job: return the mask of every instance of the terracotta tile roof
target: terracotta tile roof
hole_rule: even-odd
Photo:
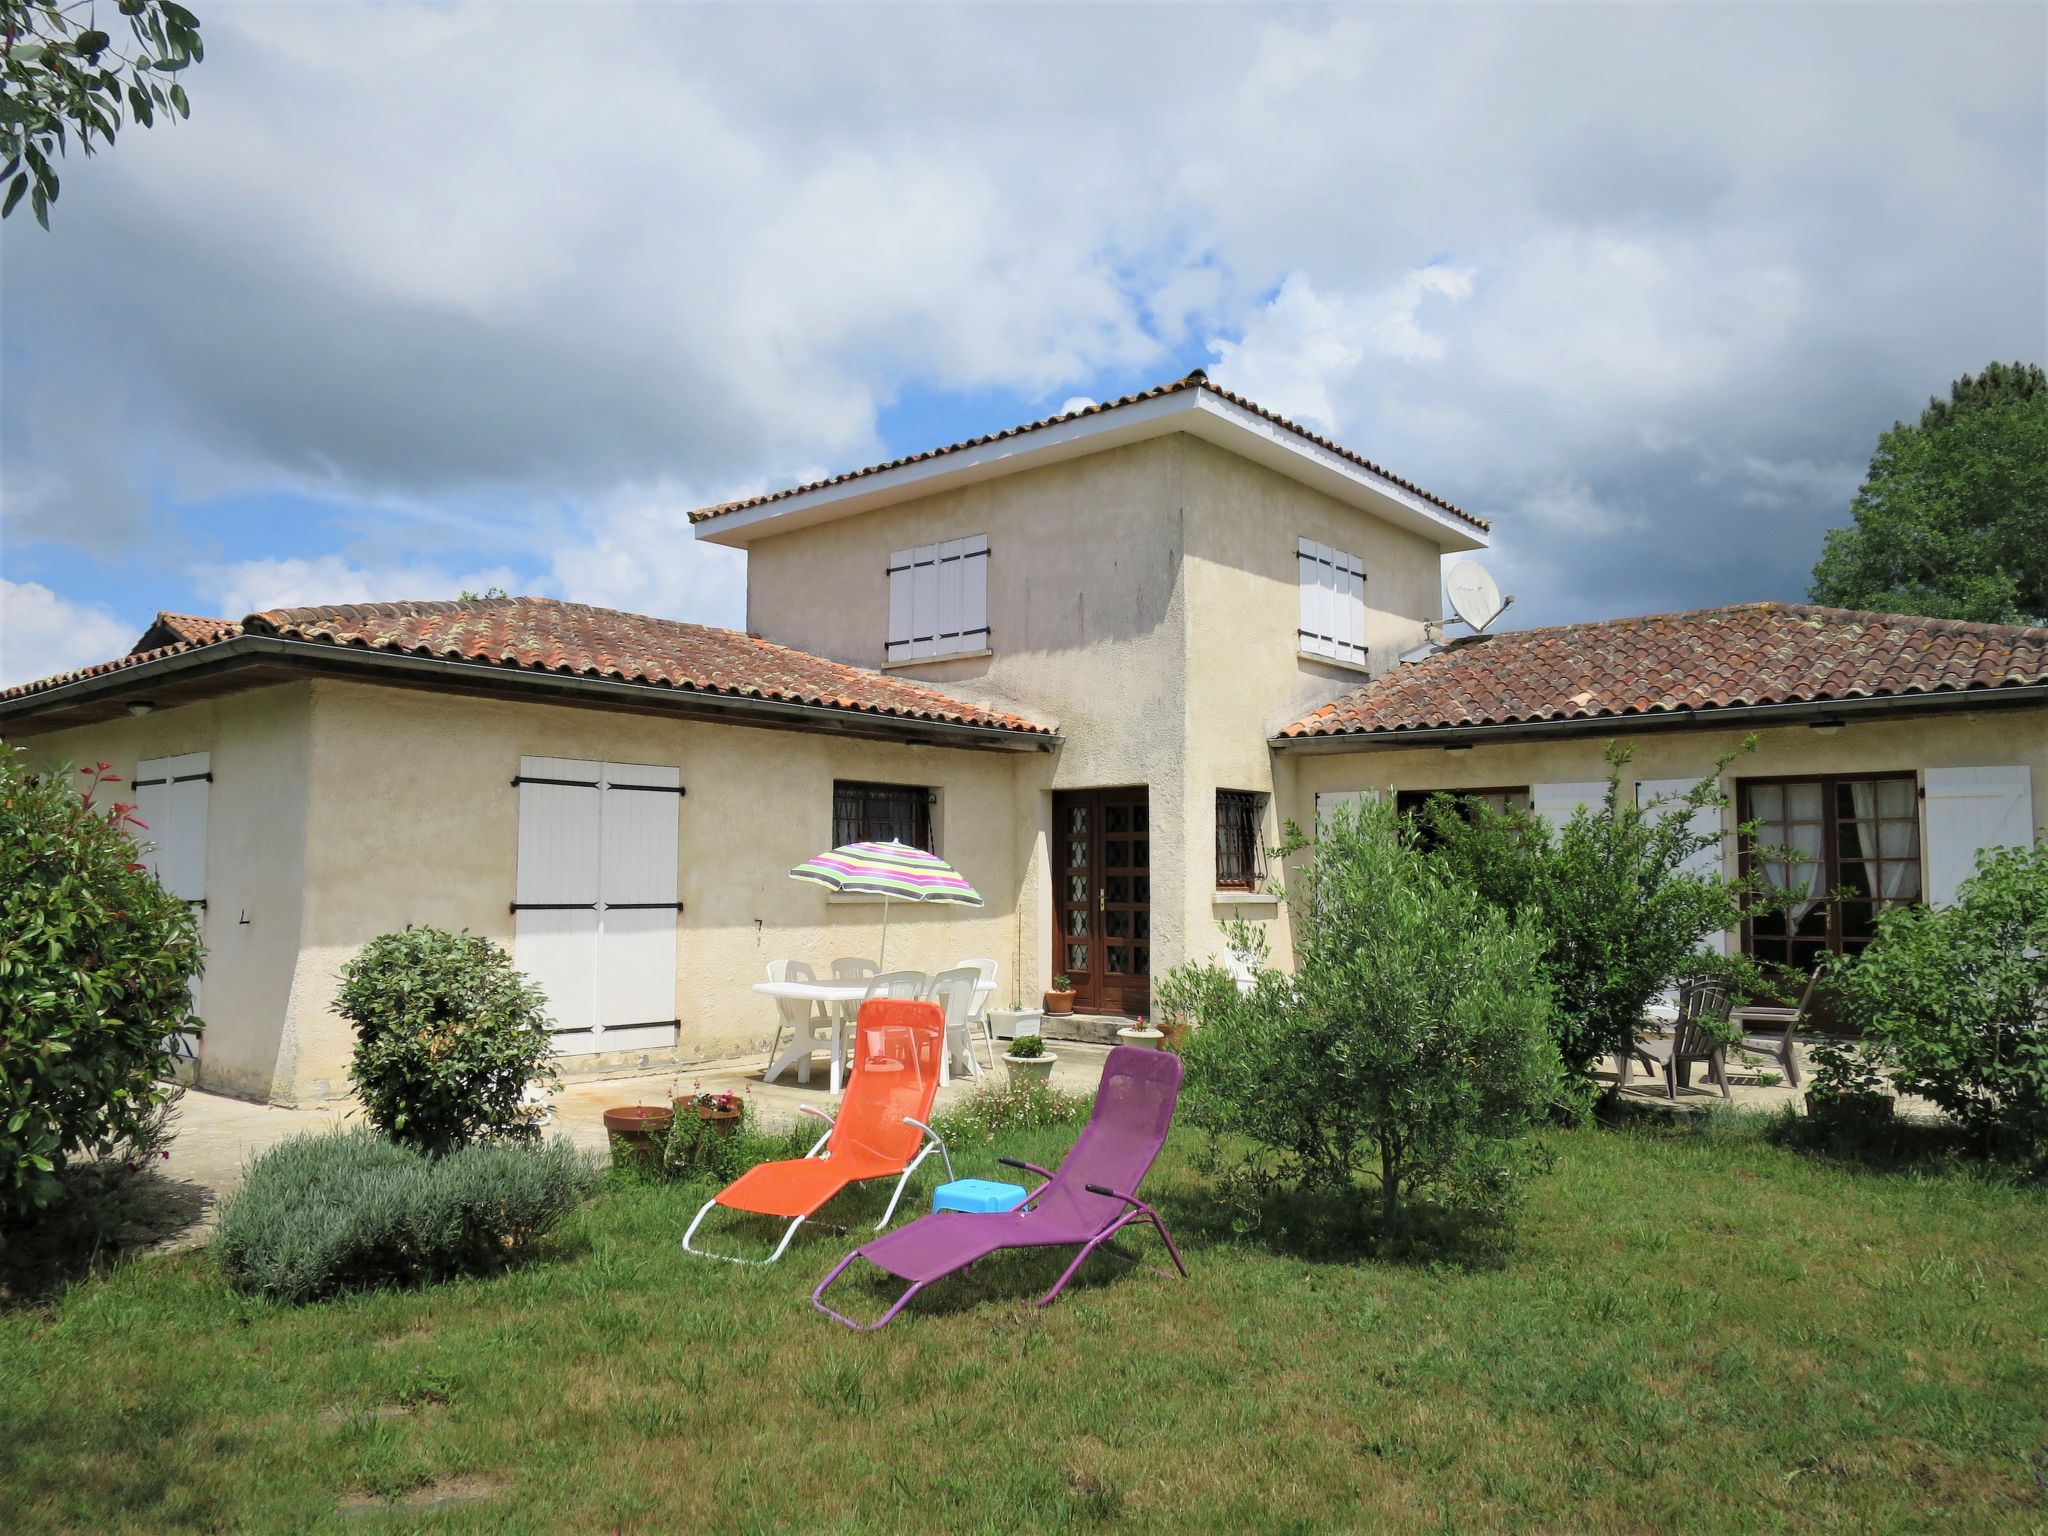
[[[194,620],[210,638],[182,641],[85,669],[0,691],[0,700],[10,700],[247,634],[558,674],[642,683],[711,695],[745,697],[897,718],[1051,735],[1049,728],[1034,721],[960,700],[920,684],[783,647],[744,633],[543,598],[514,597],[449,601],[416,601],[277,609],[249,615],[241,621]]]
[[[692,511],[688,518],[695,524],[962,451],[1013,438],[1059,424],[1105,413],[1119,408],[1192,390],[1204,390],[1344,459],[1482,530],[1490,528],[1488,521],[1469,514],[1456,505],[1296,423],[1208,381],[1200,369],[1182,379],[1099,404],[778,491]]]
[[[1,689],[0,702],[47,691],[83,679],[130,669],[173,655],[192,651],[240,633],[241,626],[231,621],[161,613],[131,651],[119,658]],[[177,620],[179,625],[191,626],[188,638],[184,629],[167,626],[166,620]]]
[[[159,611],[151,625],[131,648],[131,654],[173,645],[179,642],[205,643],[238,630],[239,626],[232,620]]]
[[[1382,734],[1468,726],[1606,719],[1745,706],[1939,694],[2048,683],[2048,628],[1991,625],[1766,602],[1500,634],[1454,645],[1417,663],[1403,665],[1287,727],[1280,736],[1295,738]]]

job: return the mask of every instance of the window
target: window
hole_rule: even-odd
[[[1216,884],[1219,889],[1253,890],[1263,877],[1263,850],[1260,823],[1265,796],[1253,792],[1218,790],[1216,794]]]
[[[1449,790],[1405,790],[1397,793],[1397,811],[1404,817],[1413,816],[1423,808],[1431,797],[1440,793],[1449,795],[1463,806],[1477,802],[1486,804],[1496,811],[1520,810],[1526,812],[1531,809],[1532,801],[1528,786]]]
[[[1298,541],[1298,580],[1300,601],[1299,650],[1364,667],[1368,660],[1364,619],[1364,570],[1360,559],[1304,537]]]
[[[866,841],[896,841],[935,854],[931,810],[936,793],[926,787],[843,781],[834,781],[834,846]]]
[[[1919,901],[1923,892],[1917,792],[1913,775],[1744,780],[1740,787],[1740,819],[1759,823],[1755,840],[1742,850],[1745,868],[1761,873],[1771,887],[1794,896],[1790,907],[1754,917],[1743,924],[1744,949],[1752,957],[1811,971],[1822,955],[1856,953],[1873,937],[1876,914],[1885,906]]]
[[[1514,811],[1531,812],[1532,798],[1528,787],[1495,787],[1452,790],[1403,790],[1396,795],[1396,809],[1401,818],[1409,823],[1420,845],[1428,848],[1436,844],[1435,833],[1420,818],[1421,811],[1436,794],[1450,795],[1466,819],[1470,820],[1470,806],[1482,802],[1498,812]]]
[[[983,535],[893,552],[888,565],[890,608],[885,661],[899,663],[988,650],[992,633],[987,618],[988,539]]]

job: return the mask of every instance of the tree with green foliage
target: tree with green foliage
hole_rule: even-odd
[[[2030,848],[1987,848],[1949,907],[1891,906],[1879,913],[1876,935],[1859,955],[1836,962],[1828,973],[1839,1021],[1862,1033],[1865,1060],[1891,1069],[1893,1087],[1937,1103],[1988,1151],[2037,1166],[2048,1166],[2048,839]],[[1875,1086],[1857,1079],[1851,1088]]]
[[[1202,1000],[1203,1015],[1183,1046],[1187,1075],[1183,1103],[1191,1121],[1222,1138],[1247,1140],[1254,1149],[1234,1172],[1255,1185],[1279,1181],[1342,1200],[1352,1199],[1361,1173],[1377,1178],[1382,1235],[1398,1232],[1406,1199],[1417,1195],[1441,1206],[1498,1214],[1509,1207],[1527,1165],[1514,1144],[1543,1116],[1558,1086],[1558,1063],[1548,1028],[1549,992],[1538,963],[1543,937],[1529,923],[1511,919],[1403,840],[1391,807],[1369,801],[1346,808],[1321,829],[1310,861],[1286,894],[1296,951],[1293,975],[1258,964],[1248,993],[1220,975],[1178,975],[1175,995]]]
[[[1607,789],[1599,804],[1579,807],[1567,823],[1554,827],[1522,810],[1499,811],[1482,802],[1438,794],[1420,811],[1416,833],[1434,858],[1506,914],[1529,922],[1543,936],[1538,965],[1550,989],[1557,1050],[1567,1076],[1566,1104],[1583,1113],[1600,1092],[1592,1071],[1603,1060],[1627,1048],[1654,998],[1677,982],[1711,974],[1752,995],[1766,986],[1753,963],[1712,948],[1713,937],[1740,924],[1744,912],[1784,899],[1755,878],[1700,872],[1698,856],[1723,844],[1718,815],[1729,804],[1718,778],[1733,758],[1725,757],[1683,796],[1645,806],[1622,792],[1620,773],[1633,754],[1625,744],[1609,743]]]
[[[16,750],[0,747],[0,1226],[33,1216],[63,1198],[68,1164],[150,1138],[160,1107],[174,1094],[172,1035],[198,1030],[189,990],[203,957],[195,914],[186,903],[163,889],[140,861],[134,833],[147,830],[128,803],[97,804],[100,791],[117,781],[106,763],[81,770],[82,791],[69,772],[31,773]]]
[[[1814,601],[1840,607],[2001,623],[2048,621],[2048,379],[2039,365],[1993,363],[1981,374],[1956,381],[1947,400],[1933,399],[1916,424],[1897,423],[1883,435],[1852,507],[1853,525],[1829,532],[1808,593]]]
[[[114,140],[126,113],[134,122],[151,127],[157,115],[189,117],[187,94],[175,75],[204,56],[197,17],[173,0],[113,0],[111,7],[127,18],[132,43],[125,52],[97,24],[94,0],[0,0],[0,186],[0,217],[10,216],[26,194],[38,222],[49,228],[49,209],[59,196],[59,181],[51,162],[65,154],[72,139],[86,156]]]
[[[373,939],[343,966],[334,1007],[357,1031],[352,1074],[370,1122],[392,1139],[436,1156],[482,1138],[531,1136],[536,1128],[523,1107],[528,1086],[555,1082],[550,1025],[542,990],[514,967],[505,950],[484,937],[420,926]]]

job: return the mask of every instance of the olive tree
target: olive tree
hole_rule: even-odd
[[[1558,1085],[1557,1055],[1549,1031],[1549,989],[1538,961],[1544,940],[1534,927],[1491,906],[1447,867],[1424,857],[1401,836],[1392,807],[1370,802],[1346,808],[1321,829],[1310,859],[1285,894],[1296,948],[1292,975],[1258,964],[1248,992],[1187,967],[1173,978],[1175,994],[1201,1000],[1201,1018],[1183,1048],[1187,1069],[1186,1107],[1193,1122],[1213,1132],[1252,1143],[1254,1176],[1293,1183],[1342,1199],[1353,1198],[1361,1175],[1376,1180],[1382,1233],[1394,1233],[1409,1199],[1498,1213],[1510,1204],[1521,1166],[1512,1144],[1543,1115]]]

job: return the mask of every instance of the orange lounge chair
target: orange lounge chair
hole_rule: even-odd
[[[939,1083],[941,1054],[945,1047],[945,1016],[935,1002],[872,998],[859,1009],[852,1073],[837,1118],[803,1105],[802,1111],[828,1120],[830,1128],[804,1158],[755,1165],[699,1210],[682,1239],[683,1252],[735,1262],[771,1264],[781,1257],[799,1226],[847,1186],[868,1179],[898,1175],[897,1185],[877,1231],[888,1226],[910,1176],[933,1149],[939,1150],[952,1178],[949,1154],[926,1122]],[[790,1220],[790,1225],[767,1260],[750,1260],[691,1246],[699,1226],[714,1206]]]

